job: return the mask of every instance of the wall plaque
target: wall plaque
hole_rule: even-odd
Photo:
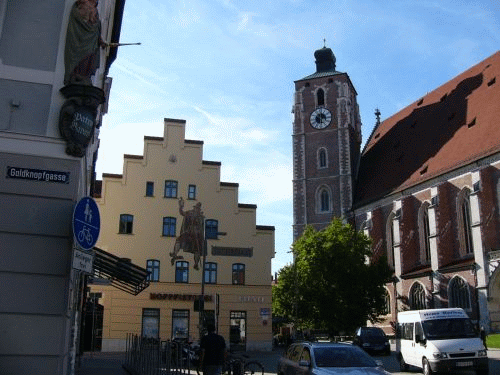
[[[225,256],[246,257],[252,257],[253,255],[253,248],[247,248],[225,247],[221,247],[213,246],[212,249],[212,255]]]

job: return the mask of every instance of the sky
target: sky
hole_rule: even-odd
[[[143,154],[143,135],[163,137],[163,118],[186,119],[186,139],[204,141],[203,160],[221,162],[221,181],[239,183],[239,203],[257,204],[257,225],[275,226],[275,257],[272,262],[272,273],[277,272],[292,261],[290,250],[293,241],[292,148],[292,103],[295,81],[315,72],[314,51],[325,45],[332,49],[337,61],[336,70],[348,74],[358,94],[357,99],[361,114],[363,144],[370,135],[376,120],[374,110],[379,107],[382,121],[500,49],[500,2],[496,0],[469,1],[459,0],[245,0],[126,0],[120,43],[141,42],[141,46],[121,46],[108,75],[113,78],[108,111],[101,126],[97,177],[101,179],[102,173],[122,173],[124,154]]]

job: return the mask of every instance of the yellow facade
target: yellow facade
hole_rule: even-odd
[[[91,292],[103,293],[99,301],[104,307],[102,351],[124,350],[126,333],[144,334],[145,309],[152,310],[159,316],[152,321],[158,323],[158,336],[163,340],[171,339],[178,328],[174,318],[174,311],[180,311],[186,316],[189,339],[198,340],[199,313],[194,311],[194,297],[201,294],[201,262],[198,270],[194,269],[194,254],[181,251],[177,254],[184,259],[172,259],[171,255],[184,218],[179,211],[179,198],[184,198],[184,212],[191,210],[199,202],[206,220],[216,220],[219,234],[217,239],[208,239],[206,262],[216,266],[215,279],[205,285],[205,310],[218,312],[216,319],[219,332],[229,345],[231,325],[240,324],[241,344],[248,350],[271,350],[272,333],[271,322],[271,260],[274,256],[274,227],[256,225],[256,204],[238,204],[238,184],[220,181],[220,162],[203,161],[203,141],[185,140],[185,120],[165,119],[164,137],[144,137],[144,155],[124,155],[123,175],[103,174],[101,195],[95,199],[100,207],[101,231],[97,246],[117,256],[130,259],[132,263],[147,268],[147,260],[159,261],[159,278],[136,297],[108,286],[92,285]],[[182,282],[176,282],[176,261],[188,262],[187,276],[184,270]],[[176,194],[166,198],[165,186],[167,181],[177,182]],[[132,216],[131,226],[125,231],[120,226],[120,216],[124,214]],[[164,229],[164,218],[174,219],[175,236]],[[233,267],[244,268],[244,279],[234,280]],[[189,186],[195,197],[188,198]]]

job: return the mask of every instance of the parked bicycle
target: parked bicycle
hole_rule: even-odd
[[[234,354],[229,354],[226,360],[225,367],[224,365],[223,373],[229,375],[264,375],[264,366],[260,362],[253,360],[247,361],[244,357],[249,358],[245,355],[239,356],[232,355]]]

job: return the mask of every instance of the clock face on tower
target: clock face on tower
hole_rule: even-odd
[[[325,128],[330,124],[331,120],[331,115],[330,111],[325,108],[319,108],[312,112],[312,113],[310,117],[310,122],[312,127],[316,129],[323,129]]]

